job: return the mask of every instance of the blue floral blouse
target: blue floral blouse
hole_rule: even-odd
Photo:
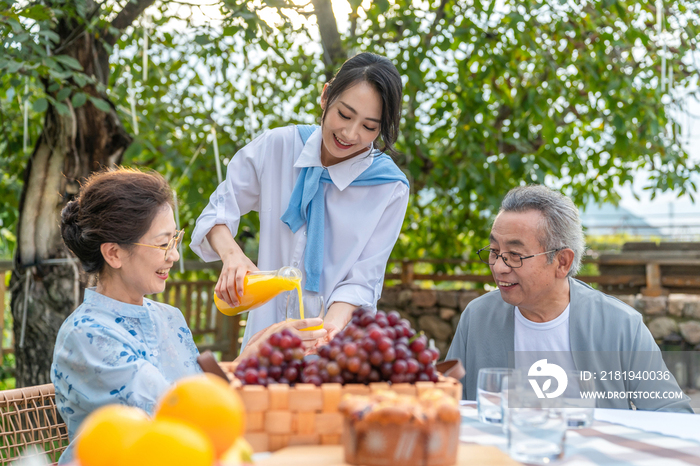
[[[59,464],[64,464],[72,459],[75,432],[87,415],[101,406],[117,403],[142,408],[151,415],[158,399],[171,384],[183,377],[202,372],[195,358],[199,354],[182,313],[176,308],[144,298],[143,305],[132,305],[109,298],[91,289],[86,289],[84,301],[65,321],[58,332],[50,375],[55,387],[57,407],[67,426],[71,443],[60,459]]]

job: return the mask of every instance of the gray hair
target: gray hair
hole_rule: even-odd
[[[502,202],[499,212],[524,212],[534,210],[540,212],[543,218],[539,226],[539,242],[545,250],[564,248],[572,249],[574,253],[574,258],[567,276],[574,277],[580,269],[582,257],[585,253],[585,241],[578,209],[569,198],[542,185],[529,185],[527,186],[517,187],[509,191]],[[553,262],[556,252],[547,255],[549,263]]]

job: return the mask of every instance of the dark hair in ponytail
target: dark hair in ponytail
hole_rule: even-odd
[[[368,82],[378,93],[382,102],[382,111],[380,127],[380,134],[383,145],[379,150],[392,154],[397,154],[393,146],[398,138],[402,103],[402,90],[403,86],[400,74],[392,62],[385,57],[371,53],[364,52],[356,55],[345,62],[330,82],[326,90],[327,108],[347,89],[361,82]],[[325,110],[322,119],[325,120]]]
[[[79,195],[67,204],[61,214],[61,232],[64,242],[80,261],[86,273],[98,273],[102,271],[105,264],[100,247],[104,243],[117,243],[125,246],[140,240],[149,229],[159,209],[166,205],[173,206],[172,192],[166,180],[156,172],[146,172],[125,168],[118,168],[96,173],[90,176],[82,186]]]

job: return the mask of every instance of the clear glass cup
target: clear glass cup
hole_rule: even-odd
[[[502,424],[501,390],[503,379],[512,373],[512,369],[504,368],[483,368],[479,370],[477,382],[477,404],[479,420],[482,422],[492,424]]]
[[[589,372],[589,378],[586,378],[585,373],[578,371],[567,371],[568,385],[561,397],[563,411],[569,428],[583,428],[591,426],[594,416],[594,411],[596,402],[592,395],[595,390],[595,384]],[[591,398],[587,397],[581,393],[591,393]]]
[[[504,434],[507,434],[508,423],[509,419],[508,401],[509,391],[509,384],[513,384],[512,375],[507,375],[502,378],[500,395],[501,401],[502,423],[502,429]]]
[[[531,390],[526,390],[524,386],[518,386],[517,388],[509,390],[508,426],[507,431],[509,455],[516,461],[532,464],[549,464],[553,461],[563,458],[564,453],[567,422],[563,409],[551,407],[562,405],[550,399],[545,400],[537,398]]]
[[[302,310],[299,304],[299,294],[295,291],[288,292],[286,307],[286,321],[313,318],[319,318],[324,319],[326,310],[325,307],[324,297],[320,295],[302,295],[303,311],[302,317]],[[305,331],[319,330],[323,328],[322,323],[320,326],[308,327],[300,330]]]

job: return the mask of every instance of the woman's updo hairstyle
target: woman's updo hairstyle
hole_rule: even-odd
[[[397,153],[393,146],[398,138],[401,114],[403,85],[400,74],[392,62],[385,57],[371,53],[365,52],[356,55],[345,62],[333,78],[329,82],[326,90],[327,108],[347,89],[361,82],[366,82],[375,88],[382,101],[382,111],[380,127],[380,135],[383,145],[379,150],[392,154]],[[325,111],[321,119],[325,121]]]
[[[117,168],[92,174],[81,187],[79,195],[67,204],[61,214],[61,232],[64,242],[80,261],[85,272],[91,274],[101,272],[105,264],[100,247],[104,243],[115,243],[128,247],[134,242],[138,242],[149,229],[158,211],[166,205],[173,206],[172,192],[166,180],[156,172],[142,172],[134,169]]]

